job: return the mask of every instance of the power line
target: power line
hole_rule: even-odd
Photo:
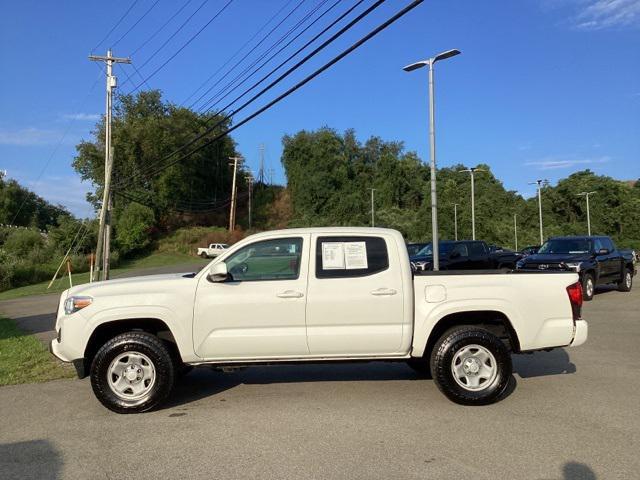
[[[217,141],[248,122],[284,99],[335,64],[392,24],[400,18],[423,2],[425,0],[415,0],[355,43],[292,87],[250,115],[220,134],[207,141],[181,157],[156,170],[149,173],[149,175],[154,175],[159,172],[176,164],[205,147]],[[371,8],[376,6],[385,0],[380,0],[360,15],[356,20],[361,19],[364,15],[371,11]],[[354,20],[349,25],[353,25]]]
[[[134,55],[145,46],[172,21],[175,17],[181,13],[193,0],[187,0],[173,15],[139,46],[131,53],[131,57]]]
[[[204,109],[214,100],[226,91],[239,79],[283,42],[296,30],[322,7],[329,0],[323,0],[292,27],[272,45],[248,66],[226,85],[217,93],[201,106],[200,111]],[[231,93],[262,68],[267,63],[274,58],[318,21],[324,14],[323,14],[308,26],[300,32],[284,46],[271,55],[267,61],[263,62],[263,64],[252,72],[243,80],[224,95],[216,104]],[[341,1],[337,0],[334,6]],[[214,104],[209,109],[213,108]]]
[[[216,82],[210,87],[194,102],[188,107],[191,108],[197,103],[205,96],[222,81],[223,81],[226,75],[230,75],[233,70],[237,67],[263,43],[269,38],[274,31],[278,28],[288,19],[294,14],[296,10],[304,4],[305,0],[301,0],[288,14],[265,35],[258,43],[229,69],[225,75],[224,75]],[[219,69],[214,73],[217,73],[221,70]]]
[[[248,40],[230,57],[211,75],[190,95],[182,102],[182,106],[188,101],[212,79],[227,65],[250,43],[280,14],[283,10],[291,4],[295,0],[290,0],[282,7],[264,24],[256,31],[252,37]],[[240,61],[240,63],[252,52],[248,52]],[[234,66],[227,74],[228,74],[236,67]],[[262,40],[255,48],[261,44]],[[193,104],[198,102],[201,97]],[[192,103],[189,108],[193,107]],[[269,32],[268,37],[271,32]]]
[[[369,7],[328,39],[281,75],[239,107],[229,114],[223,116],[221,120],[211,127],[207,128],[204,132],[198,135],[188,142],[155,163],[159,164],[184,150],[215,130],[219,126],[242,110],[304,64],[311,58],[317,54],[342,35],[383,3],[386,0],[377,0],[374,4]],[[360,0],[359,4],[364,0]],[[342,18],[347,12],[341,16]]]
[[[220,15],[226,10],[226,8],[235,0],[228,0],[226,4],[202,27],[185,43],[170,57],[163,63],[158,67],[149,75],[145,79],[145,81],[148,80],[154,76],[163,68],[185,48]],[[128,93],[130,94],[138,90],[144,83],[144,81],[135,87]]]
[[[106,41],[113,32],[120,24],[129,13],[135,6],[138,2],[138,0],[134,0],[132,4],[130,6],[120,18],[116,23],[109,31],[105,36],[91,51],[91,54]]]
[[[140,68],[143,68],[171,41],[186,25],[204,6],[209,0],[204,0],[196,9],[178,28],[173,34],[169,36],[161,46],[156,49],[146,61],[141,64]],[[123,83],[122,87],[123,86],[127,83]]]
[[[336,19],[329,25],[298,49],[286,59],[246,90],[219,111],[224,111],[268,78],[274,73],[314,42],[327,31],[339,22],[361,4],[365,0],[360,0]],[[340,3],[341,0],[337,0],[310,24],[285,45],[271,56],[249,75],[232,89],[210,106],[207,111],[211,110],[221,101],[247,81],[256,73],[259,71],[269,62],[290,45]],[[205,107],[214,99],[209,99],[201,108]]]
[[[114,47],[134,29],[150,12],[159,2],[161,0],[156,0],[138,19],[131,27],[114,42],[111,45],[112,49]]]

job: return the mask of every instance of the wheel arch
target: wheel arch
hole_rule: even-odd
[[[482,326],[502,340],[510,351],[516,353],[520,352],[520,346],[517,334],[510,320],[503,312],[495,310],[475,310],[451,313],[440,318],[432,329],[427,340],[422,356],[426,357],[430,356],[432,349],[439,338],[448,330],[454,327],[463,325],[474,326]]]
[[[181,356],[175,336],[168,324],[165,321],[158,318],[124,318],[98,324],[90,335],[85,347],[83,359],[84,367],[84,377],[88,374],[94,357],[100,348],[109,340],[122,333],[133,331],[143,331],[154,335],[161,339],[166,344],[175,360],[181,360]]]

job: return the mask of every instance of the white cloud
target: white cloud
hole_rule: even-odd
[[[59,142],[62,136],[62,132],[51,130],[30,127],[28,128],[20,129],[16,130],[0,129],[0,145],[26,146],[51,144]]]
[[[599,30],[609,28],[619,27],[640,26],[640,0],[587,0],[580,3],[580,11],[574,16],[573,21],[575,27],[584,30]]]
[[[583,165],[591,165],[607,163],[612,159],[608,156],[604,156],[595,158],[581,158],[557,156],[555,157],[551,156],[540,159],[525,162],[524,166],[531,166],[535,167],[539,170],[548,170],[566,168]]]
[[[69,113],[67,114],[61,114],[61,118],[65,120],[91,121],[97,121],[101,118],[101,114],[81,113]]]

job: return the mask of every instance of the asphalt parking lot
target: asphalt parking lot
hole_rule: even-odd
[[[264,478],[315,479],[323,478],[374,479],[640,479],[640,420],[638,364],[640,333],[640,288],[628,294],[610,290],[599,292],[594,301],[584,305],[584,317],[590,322],[589,342],[582,347],[514,356],[516,389],[502,402],[486,407],[462,407],[447,401],[431,380],[420,379],[405,365],[379,363],[302,366],[258,367],[231,374],[197,368],[181,382],[168,405],[149,414],[122,416],[107,411],[94,399],[88,380],[68,380],[0,388],[0,478],[97,479],[128,478],[205,478],[209,479]],[[0,304],[0,310],[16,317],[23,326],[34,325],[42,338],[47,338],[54,296]]]

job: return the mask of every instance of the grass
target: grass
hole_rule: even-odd
[[[112,278],[116,278],[120,275],[129,271],[139,269],[176,265],[184,263],[198,263],[203,261],[197,257],[175,252],[158,252],[148,256],[122,262],[118,268],[111,271]],[[44,282],[8,290],[0,293],[0,301],[23,297],[33,295],[40,295],[52,293],[60,293],[69,287],[68,275],[56,280],[50,289],[47,289],[49,281]],[[89,282],[89,272],[76,274],[72,276],[74,286]]]
[[[0,316],[0,386],[27,383],[41,382],[64,378],[71,378],[75,375],[73,368],[58,361],[49,353],[44,345],[35,337],[20,330],[12,320]]]

